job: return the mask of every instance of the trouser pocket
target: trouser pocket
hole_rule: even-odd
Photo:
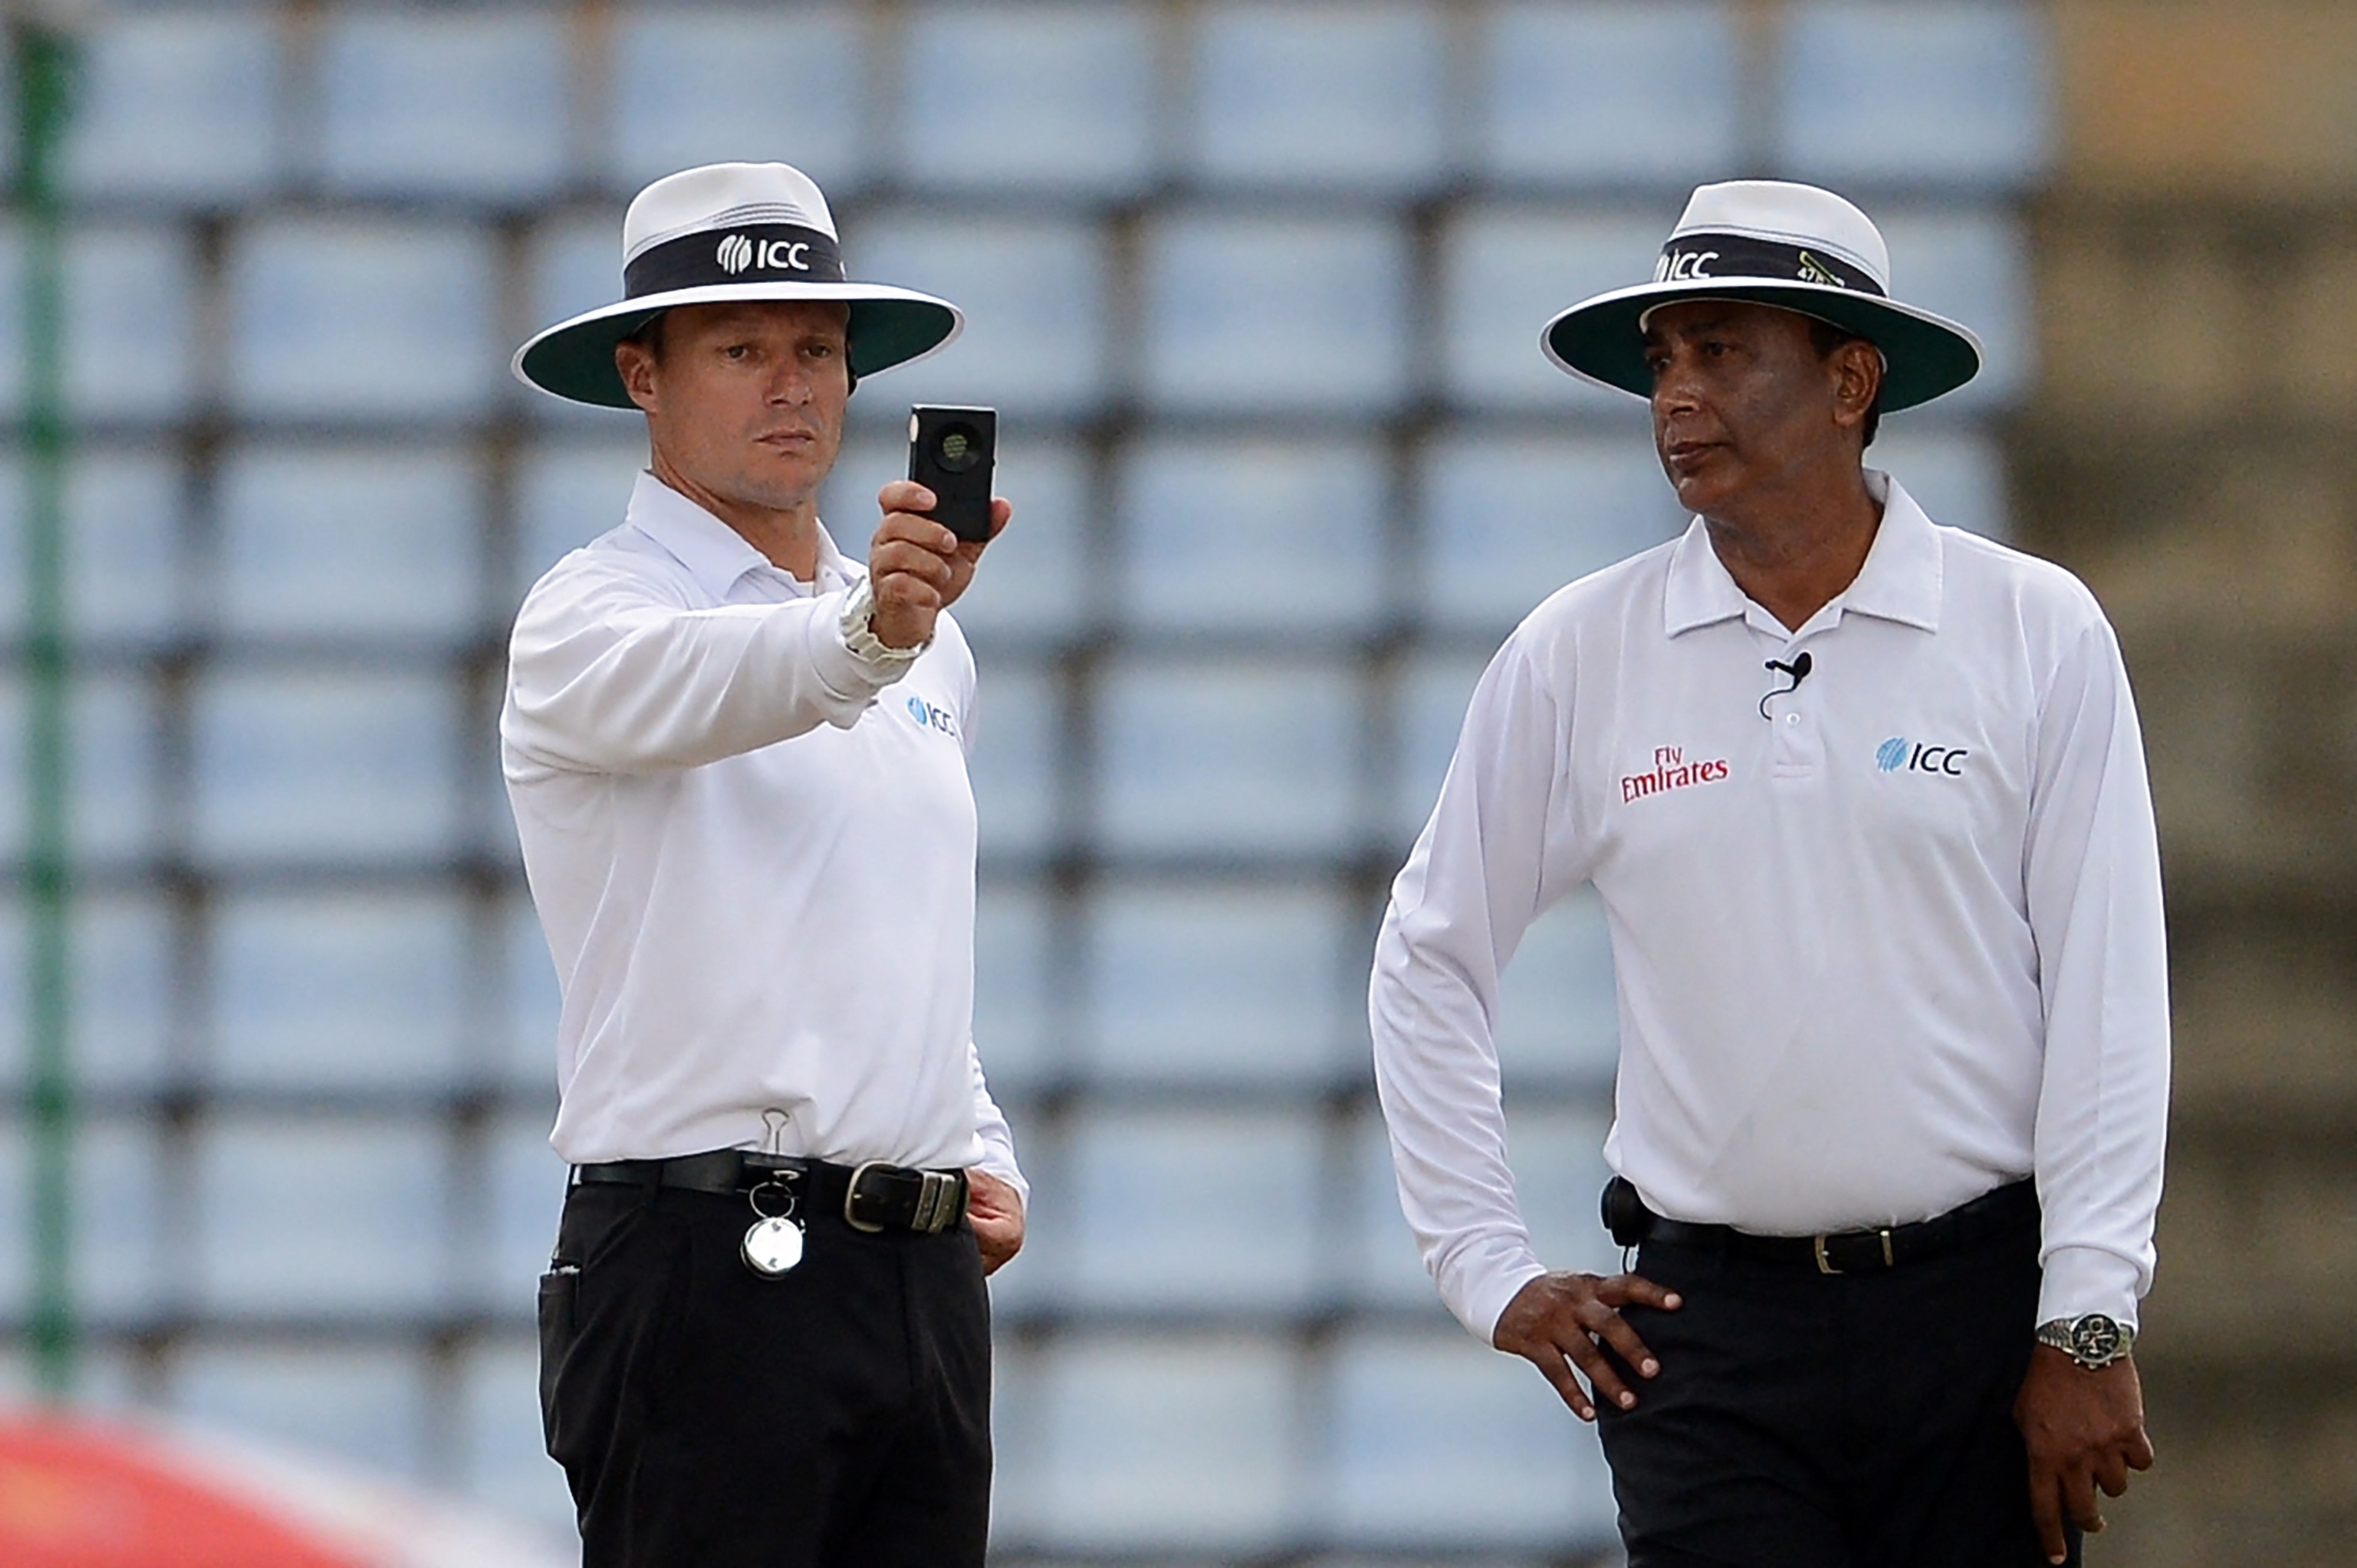
[[[544,1445],[552,1457],[561,1457],[557,1392],[564,1359],[575,1337],[579,1271],[578,1264],[557,1262],[540,1278],[537,1297],[537,1318],[540,1351],[538,1391],[544,1426]]]

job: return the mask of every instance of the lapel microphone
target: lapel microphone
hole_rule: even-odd
[[[1767,704],[1775,696],[1789,694],[1796,690],[1813,668],[1813,654],[1803,650],[1789,663],[1772,660],[1765,660],[1764,668],[1791,677],[1791,685],[1773,690],[1762,696],[1760,703],[1760,712],[1763,720],[1770,719]]]

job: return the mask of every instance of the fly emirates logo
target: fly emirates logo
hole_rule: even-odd
[[[1620,781],[1624,805],[1654,794],[1724,779],[1728,776],[1729,765],[1725,758],[1687,762],[1680,746],[1662,746],[1654,748],[1652,771],[1623,777]]]

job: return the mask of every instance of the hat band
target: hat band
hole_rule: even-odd
[[[654,245],[628,263],[624,270],[625,298],[634,298],[678,290],[749,281],[774,282],[842,283],[845,278],[836,238],[823,231],[793,223],[749,224],[723,231],[707,230]]]
[[[1689,233],[1675,236],[1664,246],[1653,277],[1656,283],[1716,278],[1748,281],[1772,279],[1824,285],[1886,297],[1886,289],[1869,275],[1846,263],[1835,263],[1820,251],[1738,234]]]

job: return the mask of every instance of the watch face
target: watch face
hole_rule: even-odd
[[[2083,1362],[2102,1363],[2114,1358],[2121,1348],[2123,1334],[2121,1326],[2106,1315],[2092,1314],[2081,1317],[2071,1327],[2072,1348],[2074,1358]]]

